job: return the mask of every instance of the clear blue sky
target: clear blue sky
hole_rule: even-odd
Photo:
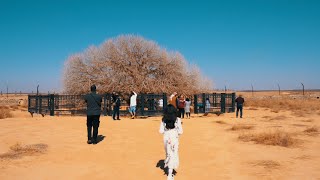
[[[132,1],[118,1],[44,0],[35,1],[31,0],[0,0],[0,60],[1,64],[0,79],[0,90],[5,91],[7,82],[11,91],[34,91],[39,83],[41,91],[57,91],[62,88],[61,81],[62,71],[64,62],[69,55],[85,50],[89,45],[98,45],[107,39],[122,34],[137,34],[154,41],[164,48],[181,52],[189,62],[197,64],[205,75],[214,80],[216,88],[229,88],[239,90],[251,88],[251,84],[257,89],[276,89],[278,82],[282,89],[296,89],[301,88],[300,82],[304,83],[307,88],[320,88],[320,1],[298,0],[261,0],[249,1],[245,0],[193,1],[182,0],[178,1],[169,0],[149,1],[136,0]]]

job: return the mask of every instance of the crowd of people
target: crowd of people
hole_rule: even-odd
[[[169,101],[167,107],[163,109],[163,115],[159,131],[163,135],[163,139],[165,154],[164,167],[168,169],[167,180],[174,180],[174,175],[173,171],[179,167],[179,156],[178,152],[179,146],[179,137],[183,132],[182,123],[181,119],[183,119],[186,114],[186,118],[190,118],[190,111],[191,101],[183,95],[179,95],[175,92],[169,97]],[[97,138],[100,121],[102,98],[101,96],[97,94],[95,85],[91,85],[91,93],[87,94],[84,99],[87,104],[87,138],[88,136],[87,144],[95,144],[98,142]],[[119,94],[114,92],[112,95],[112,100],[113,112],[112,116],[113,120],[120,120],[119,113],[121,104],[121,100]],[[130,95],[130,102],[129,111],[132,119],[134,119],[136,115],[137,97],[137,92],[132,91]],[[244,102],[244,98],[240,95],[235,101],[237,104],[237,108],[236,117],[238,117],[238,113],[240,110],[240,118],[242,118],[242,111]],[[210,112],[210,103],[209,98],[206,98],[205,105],[205,112]],[[163,106],[163,99],[159,99],[159,105]]]

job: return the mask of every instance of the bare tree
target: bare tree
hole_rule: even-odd
[[[91,84],[96,84],[102,93],[115,91],[120,92],[129,92],[132,90],[142,93],[171,93],[176,91],[182,94],[190,94],[207,91],[213,89],[213,83],[207,78],[200,73],[200,69],[194,65],[189,65],[183,56],[178,52],[168,52],[152,41],[146,40],[140,36],[128,35],[122,35],[115,38],[107,40],[98,47],[92,46],[82,53],[71,55],[65,62],[63,79],[65,92],[72,94],[81,94],[87,92]]]

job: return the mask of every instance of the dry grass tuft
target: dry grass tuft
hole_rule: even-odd
[[[276,109],[270,111],[274,113],[279,113],[280,110]]]
[[[319,129],[315,126],[311,127],[310,127],[304,130],[303,132],[309,135],[317,135],[319,133]]]
[[[234,125],[230,130],[234,131],[243,130],[249,130],[254,128],[254,126],[248,125]]]
[[[275,117],[270,119],[271,120],[283,120],[287,119],[287,117],[282,115],[278,116]]]
[[[23,146],[19,143],[16,143],[16,144],[10,147],[10,151],[6,153],[2,154],[0,154],[0,159],[15,159],[20,158],[24,156],[31,156],[41,154],[46,152],[48,147],[46,144],[35,144]]]
[[[298,112],[297,115],[303,115],[308,112],[313,113],[319,110],[320,108],[320,104],[318,99],[295,99],[283,97],[279,99],[271,99],[273,98],[267,99],[250,99],[246,101],[246,105],[251,107],[262,108],[267,108],[272,110],[270,111],[277,113],[281,110],[285,110],[294,112]],[[320,115],[320,113],[317,114]]]
[[[262,118],[268,119],[272,117],[270,116],[263,116]]]
[[[305,155],[300,156],[294,157],[294,159],[304,160],[308,160],[312,159],[312,157]]]
[[[0,109],[0,119],[3,119],[13,117],[8,107],[5,106],[1,106]]]
[[[9,107],[14,111],[19,109],[18,105],[14,105],[12,106]]]
[[[259,160],[261,161],[257,161],[253,163],[251,163],[255,166],[261,166],[267,169],[278,169],[280,167],[280,163],[277,162],[272,160]]]
[[[221,124],[228,124],[226,122],[222,121],[215,121],[216,123]]]
[[[240,134],[239,139],[245,142],[253,141],[258,144],[271,145],[275,146],[290,147],[296,145],[298,141],[297,139],[292,138],[292,134],[278,130],[274,132],[265,132],[257,134],[247,134],[241,135]]]
[[[292,126],[302,127],[306,127],[308,125],[300,124],[292,124]]]
[[[307,120],[302,120],[302,122],[313,122],[315,120],[309,119]]]

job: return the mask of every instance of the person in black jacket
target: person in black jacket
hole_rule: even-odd
[[[121,101],[119,96],[117,92],[116,94],[115,91],[112,96],[113,106],[113,120],[120,120],[119,116],[120,112],[120,109]],[[115,118],[116,116],[117,114],[117,119]]]
[[[95,144],[97,143],[98,127],[99,129],[101,109],[102,97],[96,93],[96,87],[97,86],[93,85],[91,87],[91,93],[87,94],[84,98],[86,103],[87,103],[87,131],[88,139],[87,143],[90,144]],[[92,128],[93,126],[93,135],[91,138],[91,134]]]
[[[236,116],[237,119],[238,117],[238,113],[240,110],[240,118],[242,118],[243,112],[243,106],[244,102],[245,102],[243,97],[241,96],[243,95],[239,95],[239,97],[237,97],[235,101],[237,105]]]

